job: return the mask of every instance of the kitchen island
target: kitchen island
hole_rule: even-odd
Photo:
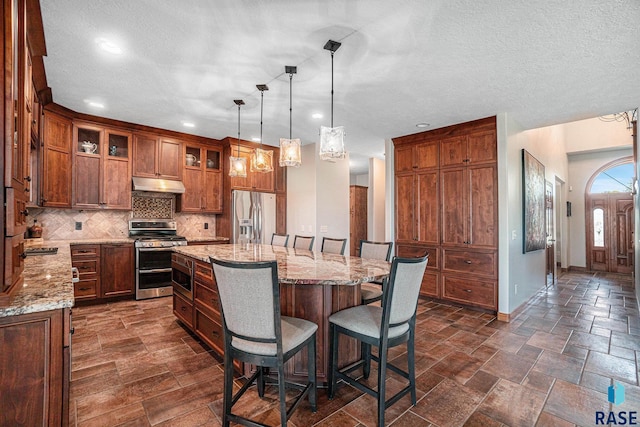
[[[360,304],[360,283],[382,280],[389,275],[390,264],[384,261],[372,260],[269,245],[240,244],[174,247],[174,271],[192,271],[190,283],[181,273],[176,275],[186,280],[174,280],[174,312],[181,321],[207,343],[222,357],[223,341],[217,289],[209,260],[210,256],[219,259],[237,261],[277,261],[282,315],[297,317],[312,321],[318,325],[317,338],[317,374],[319,382],[327,382],[329,355],[329,316],[337,311]],[[307,378],[306,356],[299,354],[287,363],[286,370],[288,376],[297,379]],[[359,347],[355,341],[346,339],[340,346],[341,350],[339,364],[344,365],[359,358]],[[181,283],[192,287],[187,290]]]

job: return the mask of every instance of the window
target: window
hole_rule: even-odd
[[[597,208],[593,210],[593,243],[594,247],[604,247],[604,212],[603,208]]]
[[[592,183],[589,193],[593,194],[612,193],[631,193],[633,189],[634,172],[632,163],[623,163],[611,167],[599,173],[592,182]]]

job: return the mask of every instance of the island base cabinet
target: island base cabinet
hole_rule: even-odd
[[[36,313],[0,318],[0,373],[0,397],[0,426],[55,426],[68,425],[68,401],[70,358],[69,336],[70,332],[70,309],[62,309]]]

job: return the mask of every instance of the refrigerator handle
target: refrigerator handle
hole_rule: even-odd
[[[256,239],[256,243],[262,244],[262,237],[263,239],[262,232],[262,223],[263,221],[261,199],[258,199],[258,203],[256,205],[256,231],[255,235]]]

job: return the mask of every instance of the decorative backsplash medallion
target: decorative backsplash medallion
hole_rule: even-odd
[[[169,219],[173,219],[175,200],[175,195],[169,193],[133,192],[132,197],[132,218],[148,218]]]

